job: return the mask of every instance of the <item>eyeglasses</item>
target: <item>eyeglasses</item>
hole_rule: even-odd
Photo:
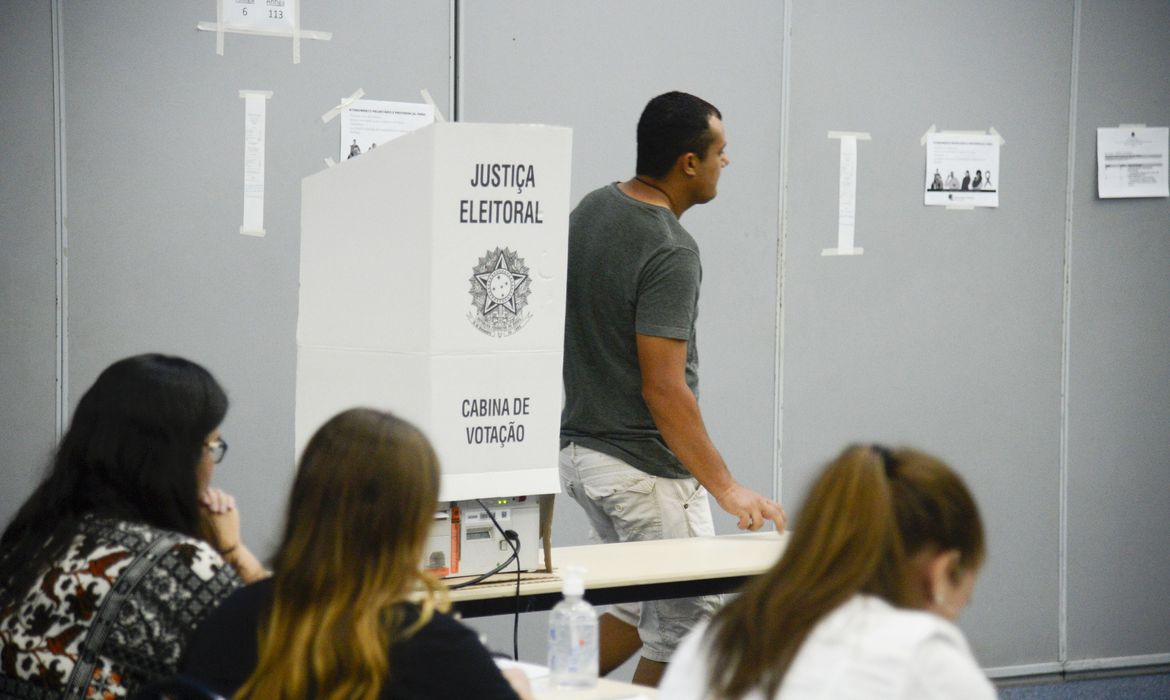
[[[228,444],[222,437],[217,440],[203,443],[209,450],[214,463],[218,464],[222,461],[226,454],[228,449]]]

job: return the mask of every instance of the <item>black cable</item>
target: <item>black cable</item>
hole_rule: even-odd
[[[515,553],[507,559],[507,560],[488,572],[481,574],[470,580],[461,582],[457,584],[448,585],[448,589],[453,590],[465,587],[479,583],[492,576],[498,573],[512,563],[512,561],[518,559],[518,554]]]
[[[520,608],[521,563],[518,557],[518,551],[520,547],[520,543],[518,534],[510,530],[505,533],[505,537],[511,541],[512,537],[508,537],[509,533],[515,538],[516,542],[514,549],[517,555],[516,564],[516,582],[514,600],[513,644],[514,654],[514,660],[519,661],[518,654],[518,624]]]
[[[449,588],[463,588],[463,586],[481,582],[485,578],[492,576],[505,569],[512,561],[516,561],[516,578],[515,609],[512,613],[512,660],[519,661],[519,579],[521,579],[521,563],[519,563],[519,548],[521,544],[519,537],[515,530],[505,530],[497,520],[495,514],[479,499],[475,499],[497,529],[512,550],[512,554],[507,561],[482,576]]]
[[[519,592],[521,579],[521,564],[518,556],[520,546],[519,537],[517,533],[511,530],[504,531],[505,539],[513,549],[516,562],[516,583],[514,599],[513,642],[513,660],[518,661],[518,624],[520,608]]]

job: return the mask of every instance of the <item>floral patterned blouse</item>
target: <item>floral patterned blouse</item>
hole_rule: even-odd
[[[189,634],[202,618],[243,582],[208,543],[180,535],[162,551],[135,587],[128,591],[108,630],[92,626],[97,613],[130,565],[160,537],[170,533],[142,524],[87,517],[61,559],[51,565],[21,602],[0,610],[0,698],[35,700],[66,697],[111,700],[130,696],[144,683],[176,673]],[[90,679],[70,679],[83,656],[83,641],[91,634],[90,647],[96,649]]]

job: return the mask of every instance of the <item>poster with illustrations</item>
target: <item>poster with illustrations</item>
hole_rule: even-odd
[[[358,156],[397,137],[433,123],[435,119],[434,105],[428,104],[360,99],[356,101],[341,113],[340,159],[345,160]]]
[[[926,168],[924,204],[930,206],[998,207],[1000,184],[999,154],[1001,139],[998,134],[938,132],[928,134],[926,140]]]

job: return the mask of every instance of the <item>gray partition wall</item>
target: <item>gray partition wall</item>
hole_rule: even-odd
[[[795,3],[793,15],[788,193],[786,203],[783,372],[783,478],[789,500],[803,491],[823,462],[851,440],[916,445],[955,465],[972,486],[987,523],[989,558],[964,625],[982,663],[993,667],[1039,663],[1058,658],[1058,624],[1062,305],[1065,197],[1073,7],[1066,3],[1019,3],[1009,1],[977,4],[903,3]],[[925,151],[919,140],[932,125],[944,130],[998,130],[1002,135],[999,208],[958,211],[923,206]],[[865,250],[861,256],[821,256],[821,249],[836,246],[838,142],[827,138],[828,130],[867,131],[873,140],[858,142],[856,244]]]
[[[420,89],[428,89],[442,110],[449,110],[449,9],[446,3],[303,3],[302,27],[336,32],[332,41],[303,41],[301,64],[292,64],[291,40],[226,35],[224,56],[215,55],[215,33],[195,31],[196,23],[215,19],[215,2],[177,4],[61,2],[64,89],[68,199],[67,351],[70,404],[74,404],[102,368],[120,357],[148,350],[181,354],[208,366],[226,388],[233,404],[222,430],[232,454],[218,469],[217,482],[241,499],[245,536],[264,552],[274,544],[292,464],[300,180],[338,157],[339,121],[322,124],[321,116],[360,87],[372,97],[421,102]],[[242,236],[244,105],[240,89],[271,90],[266,123],[265,238]],[[36,96],[52,95],[51,75],[38,82]],[[47,44],[53,37],[47,26],[40,37]],[[52,238],[38,239],[52,251]]]
[[[55,48],[52,9],[48,3],[0,3],[0,23],[8,34],[0,45],[0,162],[5,171],[0,182],[0,407],[0,517],[6,523],[40,477],[54,445],[57,408],[57,289],[56,188],[55,165],[57,140],[54,101]]]
[[[3,179],[0,183],[0,453],[4,457],[0,517],[6,520],[29,491],[54,441],[56,415],[65,416],[104,365],[129,353],[178,352],[208,365],[234,401],[223,432],[233,448],[215,478],[241,501],[246,538],[265,555],[274,544],[292,464],[300,180],[338,156],[338,123],[321,124],[321,115],[360,87],[371,98],[416,102],[425,87],[446,115],[467,121],[551,123],[574,128],[572,198],[633,173],[635,121],[647,98],[678,88],[707,97],[724,111],[730,158],[717,199],[683,216],[703,250],[704,286],[700,309],[701,403],[712,436],[741,480],[795,508],[819,467],[852,440],[914,445],[942,456],[962,472],[980,500],[989,533],[989,559],[962,624],[981,662],[997,676],[1170,664],[1170,360],[1170,203],[1165,199],[1103,201],[1096,198],[1095,129],[1125,123],[1170,124],[1170,5],[1160,0],[994,0],[984,3],[741,0],[716,6],[697,0],[586,3],[569,0],[301,2],[304,28],[334,32],[332,41],[303,41],[301,65],[293,65],[289,40],[227,35],[224,57],[196,22],[215,19],[215,3],[41,1],[3,4],[0,14],[9,35],[0,50]],[[933,125],[942,130],[997,130],[1002,136],[999,208],[955,211],[922,206],[925,154],[920,138]],[[266,238],[241,237],[244,104],[240,89],[273,90],[267,105]],[[838,145],[828,131],[867,132],[858,146],[856,256],[821,256],[837,243]],[[588,533],[575,504],[559,500],[555,544],[583,544]],[[545,617],[528,614],[521,622],[521,657],[542,661]],[[500,619],[476,622],[497,649],[510,648],[510,624]],[[734,530],[729,517],[717,514],[719,532]]]
[[[1067,655],[1072,669],[1101,667],[1101,659],[1119,659],[1123,664],[1166,663],[1170,644],[1170,413],[1170,208],[1166,199],[1103,201],[1096,198],[1096,128],[1138,123],[1165,127],[1170,119],[1170,4],[1157,0],[1118,3],[1107,0],[1085,1],[1078,54],[1075,157],[1076,173],[1071,203],[1070,291],[1068,384]]]

